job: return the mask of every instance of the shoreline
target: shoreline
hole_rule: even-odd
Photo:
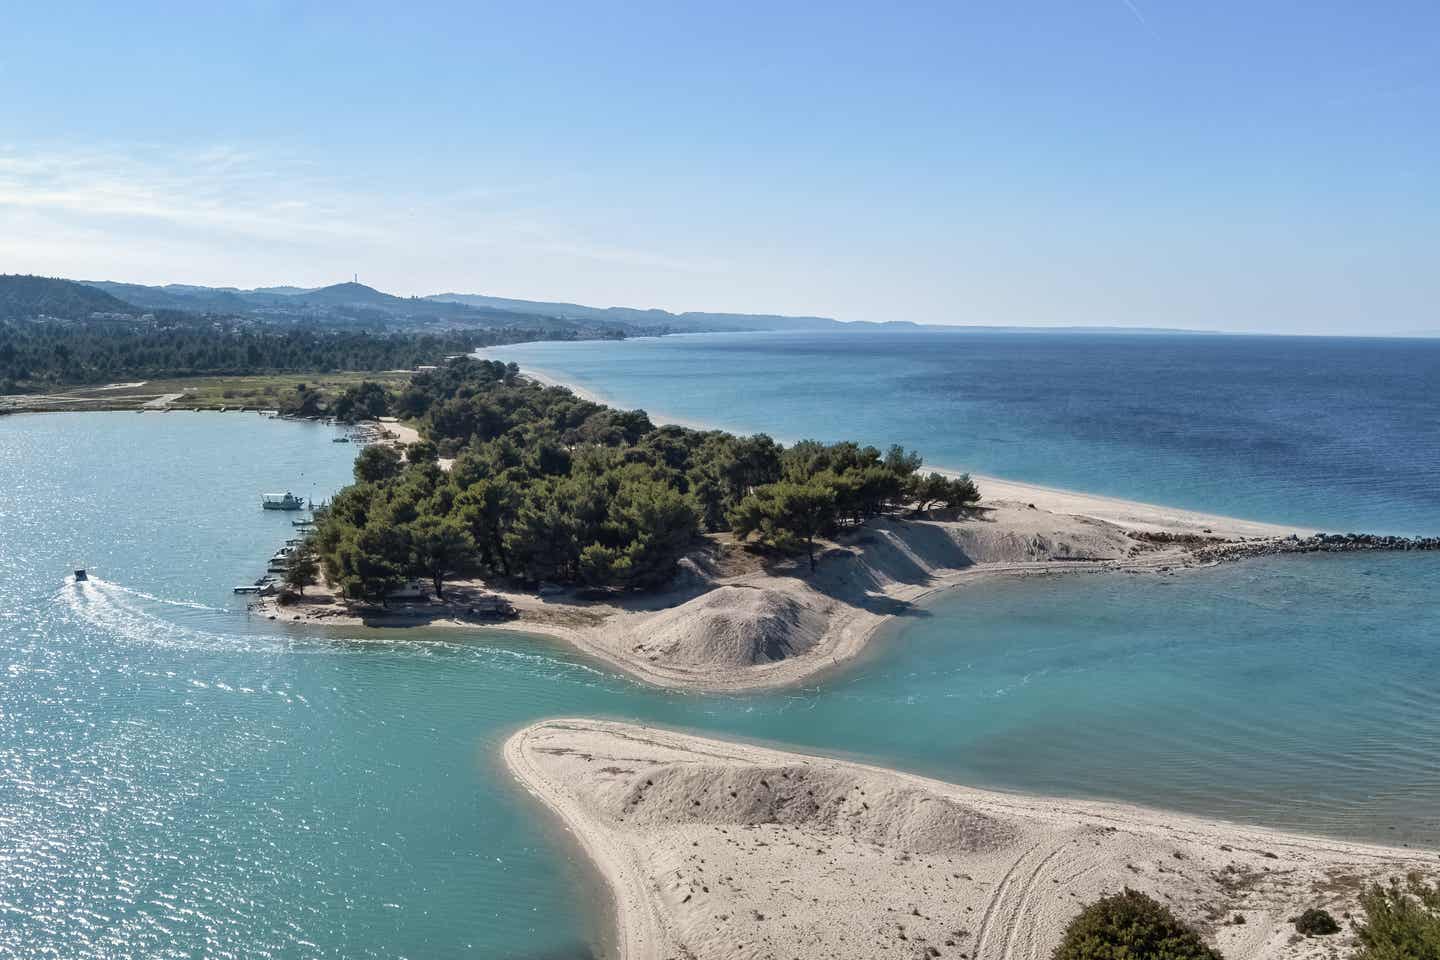
[[[846,532],[824,545],[818,569],[808,574],[797,560],[769,561],[744,556],[721,538],[710,537],[683,563],[677,586],[607,602],[578,600],[571,589],[550,597],[497,588],[478,580],[452,582],[447,601],[407,605],[399,612],[356,612],[321,592],[289,606],[262,602],[261,613],[282,621],[399,627],[422,625],[456,629],[505,628],[560,639],[589,658],[636,680],[664,689],[706,693],[732,693],[797,685],[857,658],[881,628],[914,605],[945,591],[992,576],[1021,576],[1090,571],[1165,572],[1225,558],[1200,558],[1200,548],[1254,549],[1256,537],[1268,547],[1303,530],[981,477],[982,504],[971,515],[951,521],[880,519]],[[515,608],[519,620],[498,623],[474,617],[484,595],[498,596]],[[530,368],[526,374],[539,383],[563,385],[548,370]],[[388,421],[384,426],[414,436],[413,430]],[[605,402],[582,387],[576,396]]]
[[[1083,516],[1058,514],[1010,501],[997,501],[955,520],[879,518],[824,543],[815,572],[803,560],[760,558],[723,537],[707,537],[682,564],[681,574],[669,589],[600,601],[579,599],[572,591],[546,596],[496,587],[481,580],[457,580],[446,586],[447,600],[407,604],[392,612],[352,611],[322,588],[285,607],[268,599],[257,609],[283,622],[403,628],[426,625],[448,629],[508,629],[559,639],[591,659],[636,680],[658,688],[700,693],[736,693],[806,683],[860,656],[883,626],[938,594],[992,577],[1114,572],[1172,575],[1180,569],[1212,565],[1228,557],[1205,558],[1203,551],[1274,547],[1275,539],[1245,541],[1195,535],[1182,528],[1166,536]],[[476,614],[483,596],[499,596],[513,606],[519,618],[500,622]]]
[[[1020,947],[1030,956],[1045,956],[1082,902],[1127,885],[1165,900],[1232,959],[1315,956],[1347,941],[1348,933],[1317,942],[1296,936],[1287,919],[1311,905],[1348,913],[1362,885],[1433,864],[1435,851],[1334,840],[1118,803],[976,789],[877,766],[615,721],[564,718],[541,721],[518,730],[504,742],[503,757],[511,773],[573,836],[609,886],[615,943],[623,960],[723,956],[743,939],[775,946],[802,960],[932,944],[940,955],[995,960]]]
[[[986,500],[1003,500],[1033,503],[1041,510],[1088,517],[1152,532],[1181,530],[1196,533],[1214,533],[1234,539],[1245,537],[1282,537],[1294,534],[1305,536],[1319,532],[1319,528],[1258,521],[1042,485],[970,472]],[[594,390],[569,383],[553,370],[522,366],[522,374],[543,385],[564,387],[582,399],[619,409],[623,404]],[[729,430],[723,427],[657,412],[650,415],[655,425],[674,425],[697,430]],[[926,464],[921,472],[933,471],[952,477],[968,472],[954,467]]]

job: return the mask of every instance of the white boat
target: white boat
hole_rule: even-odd
[[[261,504],[263,509],[291,511],[304,509],[305,505],[304,498],[296,496],[287,490],[284,494],[262,494]]]

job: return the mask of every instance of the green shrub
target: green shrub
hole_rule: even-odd
[[[1333,916],[1327,910],[1316,908],[1309,908],[1293,920],[1298,933],[1307,936],[1320,936],[1329,935],[1339,932],[1340,928]]]
[[[1145,894],[1127,888],[1123,893],[1105,897],[1088,906],[1070,923],[1060,944],[1053,955],[1053,960],[1223,960],[1220,954],[1205,944],[1197,932],[1176,917],[1169,909]]]
[[[1440,884],[1428,884],[1417,874],[1410,874],[1404,885],[1394,880],[1388,888],[1376,885],[1361,895],[1360,902],[1366,918],[1355,927],[1359,948],[1352,960],[1440,960]]]

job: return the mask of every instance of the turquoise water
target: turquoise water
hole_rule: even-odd
[[[597,343],[534,343],[494,349],[490,355],[549,371],[624,405],[744,432],[768,432],[781,439],[850,439],[918,448],[930,463],[1012,479],[1242,517],[1343,531],[1440,534],[1440,340],[1099,334],[957,331],[920,333],[708,334]]]
[[[1125,800],[1303,830],[1395,842],[1440,844],[1440,691],[1440,556],[1280,558],[1165,578],[1095,575],[984,582],[906,617],[864,661],[805,689],[739,698],[660,694],[609,673],[542,639],[499,632],[301,631],[247,616],[229,587],[252,578],[290,530],[287,516],[260,512],[257,493],[287,487],[320,497],[345,482],[354,448],[329,443],[329,428],[233,415],[68,414],[0,419],[0,955],[81,958],[222,957],[512,957],[578,960],[600,949],[585,876],[555,829],[509,781],[496,756],[505,736],[526,722],[563,713],[635,719],[866,759],[974,784]],[[64,581],[71,566],[86,565],[100,578],[82,587]]]

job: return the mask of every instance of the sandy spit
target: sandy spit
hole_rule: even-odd
[[[557,637],[596,659],[645,682],[664,688],[720,692],[776,687],[797,683],[859,655],[879,627],[937,592],[997,575],[1026,576],[1093,571],[1165,573],[1192,563],[1194,547],[1238,538],[1237,530],[1214,524],[1199,534],[1188,519],[1146,517],[1147,522],[1115,522],[1084,515],[1055,513],[1024,502],[988,499],[979,511],[953,520],[878,518],[823,545],[817,570],[811,573],[805,560],[760,559],[722,538],[710,540],[682,563],[681,573],[669,590],[603,601],[584,601],[567,591],[543,596],[491,588],[476,580],[446,585],[450,602],[414,604],[368,620],[338,603],[325,590],[312,590],[304,602],[283,608],[267,603],[265,612],[279,619],[384,626],[423,624],[474,629],[482,623],[465,615],[482,593],[504,595],[520,613],[512,628]],[[1196,541],[1159,543],[1152,535],[1156,529]]]
[[[520,614],[508,627],[555,637],[619,671],[658,687],[706,692],[732,692],[797,684],[858,655],[882,624],[939,591],[995,575],[1033,575],[1099,570],[1162,573],[1192,564],[1195,548],[1244,539],[1281,537],[1308,531],[981,477],[982,508],[950,520],[880,518],[824,544],[816,572],[804,560],[755,559],[724,538],[711,539],[683,562],[681,574],[668,590],[604,601],[582,600],[569,590],[538,595],[502,589],[475,580],[447,586],[449,602],[403,605],[382,615],[353,612],[321,588],[295,606],[261,605],[261,611],[277,619],[345,625],[404,626],[409,624],[473,629],[486,623],[467,614],[485,594],[501,594]],[[419,439],[414,429],[387,418],[380,426],[404,443]],[[526,374],[543,383],[558,383],[546,372],[529,369]]]
[[[1297,936],[1289,918],[1314,905],[1340,916],[1355,909],[1357,892],[1367,883],[1436,864],[1435,853],[1308,837],[1114,804],[1046,798],[977,790],[875,767],[607,721],[559,718],[523,728],[506,742],[503,756],[516,778],[558,816],[607,879],[615,902],[616,945],[623,960],[734,958],[804,960],[837,957],[962,958],[973,960],[1039,960],[1049,956],[1068,922],[1084,903],[1128,886],[1151,894],[1198,928],[1230,960],[1322,958],[1348,946],[1349,932],[1313,940]]]

